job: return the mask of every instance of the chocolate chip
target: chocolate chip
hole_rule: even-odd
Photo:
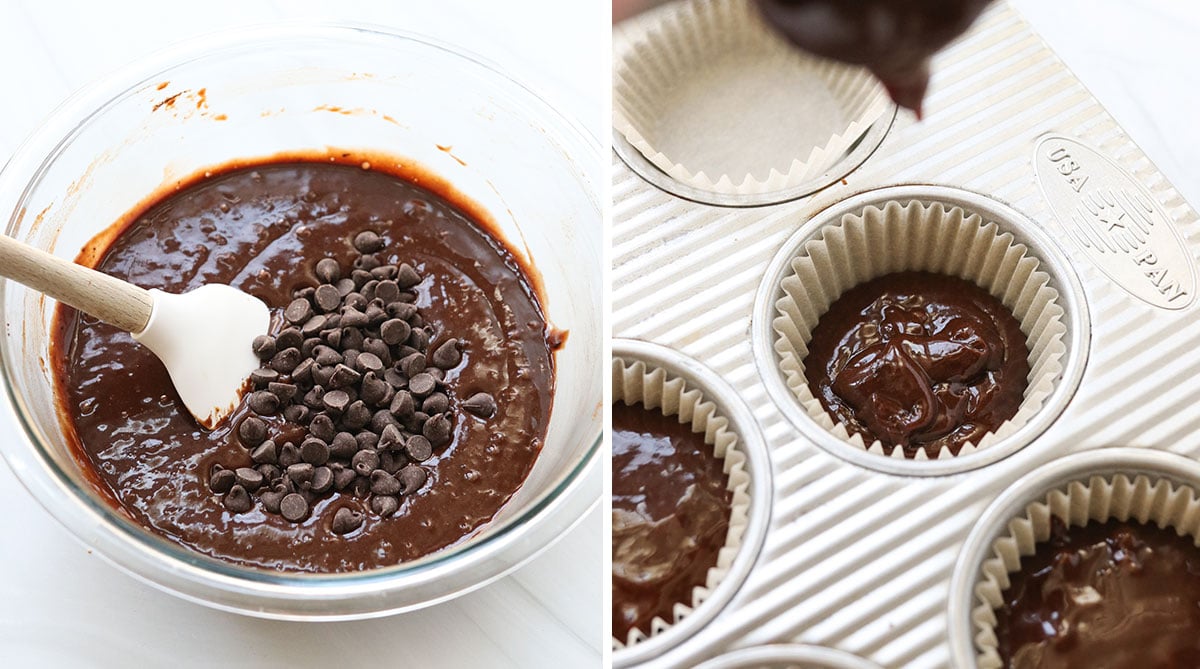
[[[372,276],[381,281],[390,280],[396,275],[397,268],[392,265],[385,265],[369,270]]]
[[[436,386],[436,380],[429,374],[423,372],[410,377],[409,384],[409,389],[412,394],[417,397],[424,397],[434,391]]]
[[[415,401],[411,393],[405,390],[399,390],[395,395],[390,406],[390,412],[400,418],[411,416],[415,410]]]
[[[334,366],[341,363],[342,357],[340,353],[332,347],[322,345],[314,348],[314,358],[316,363],[322,366]]]
[[[369,271],[378,268],[381,264],[381,260],[377,257],[373,255],[362,255],[353,262],[354,267],[365,271]]]
[[[260,415],[272,415],[278,411],[280,404],[280,398],[276,395],[268,391],[257,391],[249,395],[247,402],[251,410]]]
[[[294,404],[289,406],[284,410],[283,415],[284,419],[291,423],[299,425],[307,425],[311,417],[311,410],[306,406],[298,404]]]
[[[278,464],[285,468],[300,462],[300,457],[299,448],[292,442],[287,442],[279,449]]]
[[[322,413],[314,416],[309,426],[309,431],[312,436],[317,439],[325,442],[329,442],[335,437],[336,433],[333,421],[328,415]],[[301,450],[303,451],[303,445]]]
[[[269,360],[276,352],[276,342],[274,338],[268,335],[259,335],[252,341],[252,349],[260,360]]]
[[[243,467],[235,470],[235,474],[237,483],[250,492],[257,490],[263,483],[263,475],[255,469],[248,467]]]
[[[315,315],[308,319],[301,327],[301,333],[306,337],[312,337],[317,335],[325,329],[326,320],[326,316],[322,315]],[[323,288],[332,288],[328,286],[323,286]]]
[[[374,451],[368,450],[363,450],[356,453],[352,458],[351,465],[356,473],[362,476],[370,476],[371,472],[377,468],[379,464],[378,454]]]
[[[370,429],[376,433],[381,433],[389,425],[398,425],[396,418],[387,410],[380,410],[374,413],[370,422]]]
[[[428,346],[430,339],[429,333],[415,326],[410,335],[408,341],[409,344],[415,348],[420,349],[424,349]]]
[[[385,309],[389,315],[396,319],[407,321],[417,313],[418,309],[414,304],[405,302],[393,302],[386,305]]]
[[[341,420],[347,429],[353,430],[357,430],[366,426],[370,423],[372,416],[371,411],[362,400],[356,400],[347,409]]]
[[[292,347],[280,351],[273,356],[270,362],[270,367],[277,372],[285,374],[292,372],[302,360],[303,356],[298,348]]]
[[[323,338],[328,345],[332,347],[341,347],[342,333],[339,327],[339,329],[332,330],[324,333]],[[340,325],[340,318],[339,323]]]
[[[382,323],[380,327],[381,338],[387,345],[395,345],[399,344],[407,339],[411,333],[411,328],[407,322],[399,318],[393,318]]]
[[[250,378],[256,387],[262,387],[280,379],[280,373],[270,368],[260,368],[251,372]]]
[[[358,233],[353,240],[353,246],[360,253],[365,254],[378,252],[384,248],[384,243],[381,237],[377,233],[368,230]]]
[[[354,280],[350,278],[342,278],[334,284],[338,291],[339,297],[343,298],[352,292],[353,292],[356,286]]]
[[[311,366],[314,362],[311,358],[317,346],[322,345],[322,339],[316,336],[312,336],[305,339],[300,347],[300,351],[305,358],[296,369],[298,370],[307,364]],[[297,373],[293,372],[293,377]]]
[[[292,522],[297,522],[303,519],[308,513],[308,502],[303,496],[297,493],[290,493],[282,498],[280,505],[280,513],[286,519]]]
[[[361,431],[355,435],[356,442],[359,450],[374,450],[377,446],[379,437],[377,433],[369,431]]]
[[[324,407],[324,401],[325,391],[323,386],[319,385],[314,385],[305,395],[302,401],[308,407],[313,410],[318,411]]]
[[[342,298],[338,293],[338,289],[331,285],[326,284],[318,287],[314,295],[314,300],[318,308],[324,312],[331,312],[337,309],[341,304]]]
[[[290,348],[295,348],[298,350],[302,343],[304,338],[299,328],[289,327],[280,332],[276,339],[277,349],[281,351]]]
[[[276,515],[280,512],[280,503],[285,494],[282,490],[271,490],[259,494],[259,498],[265,510]]]
[[[406,290],[420,283],[422,279],[410,264],[405,263],[399,266],[396,277],[396,282],[399,288]]]
[[[374,512],[381,517],[390,517],[399,509],[399,503],[395,497],[391,496],[374,496],[371,500],[371,507]]]
[[[380,434],[378,445],[379,450],[398,448],[402,446],[404,442],[404,438],[399,429],[394,425],[387,425]]]
[[[360,328],[354,327],[345,327],[342,329],[341,342],[341,347],[343,351],[350,350],[356,350],[360,349],[364,341],[364,336]]]
[[[462,360],[461,344],[457,339],[451,338],[446,341],[436,348],[432,354],[431,361],[435,366],[444,370],[448,370],[457,366]]]
[[[395,281],[387,280],[379,282],[375,288],[375,297],[380,300],[385,304],[398,301],[400,296],[401,291],[398,285]]]
[[[339,432],[335,436],[330,444],[330,452],[333,457],[344,459],[349,459],[357,452],[358,448],[357,442],[352,434],[348,432]]]
[[[480,418],[490,418],[495,415],[497,409],[497,405],[491,394],[480,392],[473,395],[465,401],[461,405],[464,410]]]
[[[381,339],[370,337],[365,337],[362,346],[362,352],[371,354],[379,359],[383,367],[389,367],[394,362],[388,345]]]
[[[334,371],[334,366],[317,366],[313,369],[312,376],[312,383],[324,387],[330,385]]]
[[[408,465],[401,470],[397,476],[403,486],[401,495],[409,495],[421,488],[425,483],[428,477],[427,472],[421,467],[414,465]]]
[[[362,352],[357,357],[355,363],[357,369],[362,373],[371,372],[382,372],[384,366],[382,360],[375,354],[368,352]]]
[[[387,320],[388,316],[385,310],[378,304],[373,303],[368,305],[365,311],[365,316],[370,326],[379,326],[383,321]]]
[[[339,263],[335,260],[331,258],[324,258],[316,263],[315,268],[315,274],[324,284],[331,284],[337,281],[341,275],[341,269]]]
[[[390,401],[391,387],[377,376],[374,372],[367,372],[363,377],[360,389],[360,396],[363,401],[374,406],[380,406]]]
[[[267,437],[267,425],[263,420],[254,416],[249,416],[242,421],[238,429],[238,433],[241,440],[244,444],[251,448],[257,446],[265,441]]]
[[[220,469],[211,474],[209,482],[209,487],[212,492],[219,494],[224,494],[228,492],[236,482],[236,475],[232,470]]]
[[[375,495],[396,495],[401,491],[402,487],[401,483],[392,475],[381,469],[376,469],[370,474],[371,482],[371,492]]]
[[[290,401],[298,394],[298,387],[294,384],[275,382],[270,382],[267,387],[267,391],[274,395],[279,401],[281,405]]]
[[[253,503],[247,490],[243,487],[239,485],[234,485],[226,495],[223,502],[225,507],[231,512],[236,514],[248,512],[253,508]]]
[[[300,448],[301,459],[305,462],[315,465],[323,465],[328,461],[330,453],[329,448],[325,441],[312,437],[304,441]]]
[[[343,469],[334,472],[334,488],[340,492],[352,484],[356,479],[358,475],[353,469]]]
[[[329,491],[333,486],[333,472],[329,467],[322,466],[315,468],[311,483],[311,492],[318,494],[323,494]]]
[[[269,482],[273,482],[281,476],[283,472],[279,467],[273,464],[259,464],[253,468],[260,473],[264,479],[264,485]]]
[[[335,390],[328,393],[323,396],[323,404],[328,410],[337,414],[342,414],[350,402],[350,398],[347,392],[340,390]]]
[[[432,455],[432,445],[431,440],[422,435],[414,435],[407,440],[405,446],[405,450],[409,458],[417,462],[421,462],[429,459]]]
[[[366,497],[369,492],[370,484],[369,478],[364,476],[360,476],[355,478],[355,479],[348,488],[351,494],[359,498]]]
[[[431,415],[446,412],[449,407],[449,398],[445,393],[436,392],[425,398],[422,404],[422,411]]]
[[[336,511],[331,525],[331,529],[335,534],[344,535],[354,531],[362,526],[364,518],[362,513],[353,510],[345,505]]]
[[[342,361],[345,366],[353,370],[356,364],[358,356],[361,353],[355,348],[347,347],[342,350]]]
[[[351,277],[354,281],[357,288],[362,289],[360,288],[373,279],[369,272],[360,268],[352,270]],[[365,302],[361,305],[365,307]]]
[[[299,298],[292,301],[286,308],[284,312],[284,317],[289,323],[298,324],[305,322],[314,315],[311,303],[307,299]]]
[[[252,451],[251,456],[252,461],[258,464],[268,464],[275,465],[278,461],[278,449],[276,444],[272,439],[264,442]]]
[[[308,384],[312,383],[312,373],[316,367],[314,361],[309,357],[305,357],[290,374],[291,382],[299,384]],[[304,353],[302,350],[302,355],[310,355]]]
[[[424,425],[422,429],[422,433],[435,447],[439,447],[449,442],[452,436],[453,430],[453,424],[445,414],[438,414],[429,418]]]
[[[395,474],[403,465],[407,464],[408,460],[407,456],[397,451],[389,451],[379,451],[380,463],[379,468],[391,474]]]
[[[304,286],[293,291],[293,298],[311,299],[316,287],[310,286]]]
[[[364,313],[353,306],[348,306],[342,309],[340,324],[345,328],[359,328],[368,325],[368,318]]]
[[[311,482],[315,473],[315,468],[311,463],[303,462],[290,465],[286,469],[286,476],[295,483],[299,484]]]

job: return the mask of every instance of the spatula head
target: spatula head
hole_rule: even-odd
[[[270,309],[260,300],[227,285],[210,284],[184,294],[173,294],[151,289],[155,302],[147,327],[133,338],[152,350],[164,364],[185,406],[203,427],[213,429],[236,408],[249,384],[249,376],[260,364],[252,349],[253,338],[268,332],[270,325]]]

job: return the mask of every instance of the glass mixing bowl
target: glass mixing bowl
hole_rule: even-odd
[[[48,346],[54,302],[12,282],[0,282],[0,307],[6,322],[0,353],[6,395],[26,438],[0,446],[17,476],[42,505],[75,536],[127,572],[173,594],[222,609],[279,619],[350,619],[420,608],[481,587],[527,562],[573,526],[599,499],[602,486],[602,207],[600,197],[605,164],[598,142],[528,89],[474,55],[422,37],[358,26],[288,25],[234,31],[189,43],[142,61],[78,93],[55,112],[18,150],[0,176],[0,209],[10,236],[73,260],[88,241],[157,190],[204,169],[234,160],[327,149],[359,149],[415,162],[443,178],[490,213],[510,246],[541,275],[548,320],[571,334],[557,357],[557,384],[545,446],[525,484],[493,520],[463,544],[391,568],[341,575],[294,575],[241,567],[197,554],[146,531],[97,494],[70,453],[56,406]]]

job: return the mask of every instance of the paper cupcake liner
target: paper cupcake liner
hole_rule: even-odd
[[[676,602],[670,622],[657,616],[651,622],[650,636],[635,627],[624,640],[612,638],[613,651],[635,645],[661,633],[690,614],[710,597],[713,591],[727,575],[740,547],[749,522],[750,493],[750,476],[746,469],[746,457],[739,449],[739,436],[730,429],[729,420],[717,412],[716,405],[705,398],[700,390],[689,386],[684,379],[669,374],[663,369],[650,366],[640,360],[626,360],[615,356],[612,363],[612,386],[613,402],[640,403],[648,410],[659,409],[664,416],[677,416],[680,423],[689,423],[693,432],[704,435],[704,442],[713,447],[714,456],[724,461],[724,471],[728,478],[727,487],[733,494],[730,509],[729,528],[724,547],[719,551],[716,565],[708,570],[704,585],[693,588],[691,602]]]
[[[884,89],[865,69],[818,58],[797,50],[768,27],[748,0],[693,0],[668,5],[622,27],[614,43],[613,126],[650,162],[677,181],[701,190],[725,194],[754,194],[782,190],[805,183],[829,170],[892,105]]]
[[[975,602],[971,615],[977,653],[976,662],[978,669],[999,669],[1002,665],[997,646],[995,611],[1003,605],[1003,591],[1011,585],[1009,575],[1020,571],[1022,558],[1034,554],[1038,544],[1050,539],[1052,518],[1058,518],[1069,526],[1086,526],[1089,522],[1126,521],[1131,519],[1143,524],[1154,523],[1163,528],[1174,528],[1179,534],[1190,536],[1200,546],[1200,493],[1191,486],[1174,484],[1164,478],[1142,475],[1111,474],[1106,476],[1098,475],[1076,480],[1052,490],[1041,499],[1028,505],[1023,514],[1007,523],[1008,531],[993,542],[989,558],[983,562],[974,588]]]
[[[846,214],[840,221],[826,226],[791,262],[791,272],[780,282],[784,296],[775,301],[774,346],[787,386],[811,418],[844,442],[880,456],[889,456],[878,439],[868,445],[860,434],[852,434],[829,414],[808,388],[804,365],[813,328],[835,300],[848,289],[876,277],[900,271],[925,271],[963,278],[988,291],[1012,311],[1026,337],[1030,366],[1024,398],[1015,415],[976,444],[968,442],[959,450],[959,457],[984,449],[1015,433],[1035,416],[1060,381],[1064,366],[1066,325],[1058,291],[1052,286],[1049,275],[1039,269],[1042,262],[995,223],[939,203],[925,204],[916,200],[903,204],[897,201],[865,208],[858,214]],[[905,459],[903,448],[895,447],[889,457]],[[942,449],[936,459],[954,458],[948,448]],[[928,460],[924,449],[918,449],[915,460]]]

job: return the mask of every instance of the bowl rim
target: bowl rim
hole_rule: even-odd
[[[274,618],[345,619],[384,614],[430,605],[474,590],[510,573],[546,549],[567,531],[554,532],[549,542],[539,546],[523,542],[533,519],[563,512],[573,514],[568,527],[573,527],[601,500],[599,491],[585,504],[565,505],[565,501],[585,490],[598,475],[604,426],[597,424],[584,439],[592,443],[579,461],[520,512],[466,540],[412,561],[386,568],[338,574],[281,573],[229,563],[167,541],[116,512],[71,478],[40,444],[47,441],[35,425],[25,401],[15,390],[15,367],[7,363],[0,346],[0,375],[3,379],[5,401],[21,431],[16,443],[0,444],[0,451],[22,484],[53,517],[82,542],[95,546],[101,555],[126,572],[182,597],[222,609]],[[296,20],[240,26],[191,38],[152,53],[82,87],[60,104],[21,142],[0,171],[0,196],[5,193],[7,180],[18,190],[4,230],[13,234],[21,220],[21,206],[67,144],[96,117],[163,73],[215,54],[244,47],[309,39],[398,42],[444,52],[514,91],[540,112],[543,132],[558,146],[574,146],[600,166],[604,155],[595,135],[547,101],[542,95],[489,60],[459,46],[415,32],[358,22]],[[523,551],[519,559],[507,560],[500,571],[456,591],[418,604],[346,614],[291,614],[224,604],[180,590],[147,574],[167,571],[186,582],[253,597],[272,597],[278,602],[323,600],[340,601],[398,586],[414,578],[423,581],[452,572],[464,572],[514,546]],[[138,570],[107,553],[118,550],[127,557],[129,549],[155,555]],[[104,527],[112,537],[103,538],[82,530],[90,522]],[[0,277],[0,312],[4,311],[6,281]],[[591,192],[593,203],[600,212],[600,192]]]

